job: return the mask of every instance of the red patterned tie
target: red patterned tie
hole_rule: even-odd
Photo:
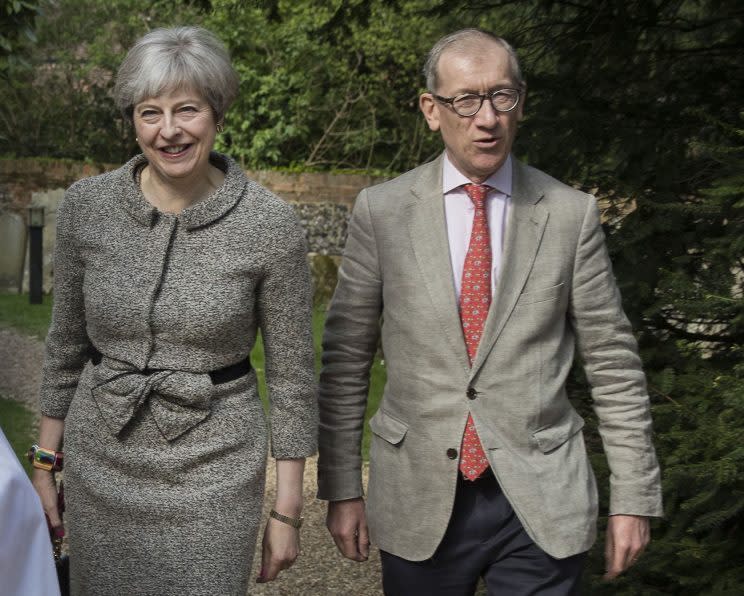
[[[486,196],[491,187],[484,185],[467,184],[463,186],[475,207],[475,212],[469,245],[464,264],[460,298],[460,316],[469,359],[471,364],[475,358],[491,302],[491,280],[492,260],[489,230],[486,209]],[[469,413],[463,436],[459,468],[464,477],[469,480],[475,480],[488,468],[489,464],[479,438],[471,415]]]

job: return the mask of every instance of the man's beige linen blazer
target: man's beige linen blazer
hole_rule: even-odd
[[[565,385],[577,347],[589,381],[602,439],[611,470],[611,513],[657,516],[662,514],[659,470],[652,442],[648,395],[635,341],[614,280],[595,199],[513,159],[513,187],[500,275],[475,361],[469,366],[459,317],[446,232],[441,157],[391,181],[362,191],[355,204],[337,287],[326,323],[320,399],[321,415],[319,474],[319,499],[349,499],[362,495],[360,444],[368,387],[368,370],[380,336],[388,378],[380,408],[369,423],[372,431],[367,509],[371,540],[381,549],[413,561],[432,557],[445,532],[454,503],[460,443],[467,415],[471,412],[492,468],[504,492],[531,538],[548,554],[560,559],[588,550],[595,540],[598,509],[596,484],[582,435],[583,420],[568,400]]]

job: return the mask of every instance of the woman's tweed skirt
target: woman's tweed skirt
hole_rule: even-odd
[[[267,445],[265,414],[257,394],[255,372],[216,387],[209,418],[170,443],[162,436],[149,409],[144,407],[117,438],[112,435],[91,396],[93,364],[87,364],[66,419],[65,443],[66,461],[65,477],[72,585],[72,593],[98,596],[131,594],[139,596],[190,595],[245,595],[261,516]]]

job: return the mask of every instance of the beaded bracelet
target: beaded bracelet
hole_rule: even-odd
[[[33,467],[47,471],[57,472],[63,469],[64,452],[60,451],[55,451],[46,449],[34,444],[27,453],[28,458]]]

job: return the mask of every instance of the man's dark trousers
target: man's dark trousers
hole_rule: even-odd
[[[385,552],[381,552],[384,589],[386,596],[468,596],[474,594],[479,578],[483,577],[487,585],[489,595],[520,596],[573,596],[579,593],[579,584],[587,553],[563,559],[555,559],[544,552],[529,538],[489,468],[478,480],[470,481],[459,477],[453,514],[442,542],[431,559],[419,562],[409,561]]]

